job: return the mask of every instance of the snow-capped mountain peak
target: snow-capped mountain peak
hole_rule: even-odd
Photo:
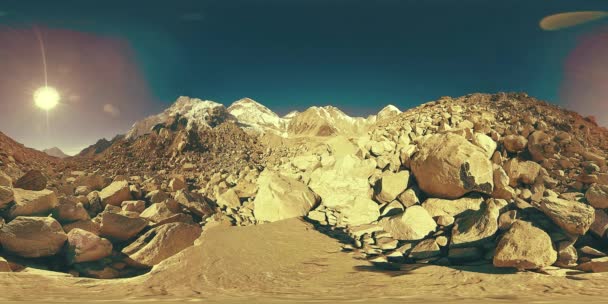
[[[391,104],[388,105],[378,112],[377,117],[377,119],[378,121],[398,115],[402,113],[398,108],[393,105],[389,105]]]
[[[237,119],[238,122],[245,127],[264,132],[267,130],[281,131],[285,126],[285,121],[275,113],[265,106],[249,98],[244,98],[235,102],[227,109],[230,114]]]
[[[155,125],[166,122],[171,118],[179,116],[188,120],[187,129],[198,128],[210,128],[228,118],[226,108],[221,104],[213,101],[181,96],[168,108],[159,114],[150,116],[140,121],[136,122],[126,136],[127,139],[135,138],[142,135],[150,133]]]

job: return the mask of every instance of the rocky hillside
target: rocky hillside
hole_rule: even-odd
[[[56,174],[33,170],[12,178],[0,173],[0,207],[5,224],[0,228],[1,270],[19,270],[25,267],[44,267],[81,276],[108,278],[137,275],[193,244],[203,230],[216,225],[257,225],[303,216],[318,229],[347,243],[343,249],[380,266],[395,269],[402,263],[425,263],[442,265],[489,264],[495,267],[550,272],[596,272],[608,270],[608,230],[608,131],[590,119],[522,94],[474,94],[456,98],[445,97],[402,113],[390,106],[368,120],[349,118],[335,107],[314,108],[282,118],[289,127],[298,126],[298,135],[278,136],[272,132],[251,132],[251,125],[266,126],[278,117],[251,100],[243,100],[230,110],[209,102],[182,99],[169,110],[136,125],[130,136],[118,139],[86,157],[71,158],[57,166]],[[265,118],[243,115],[243,108],[267,113]],[[250,120],[247,128],[240,120]]]
[[[38,169],[44,171],[52,170],[61,161],[35,149],[28,148],[12,139],[6,135],[0,132],[0,169],[13,178],[18,178],[26,172],[32,169]]]

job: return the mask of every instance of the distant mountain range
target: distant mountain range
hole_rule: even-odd
[[[62,151],[62,150],[56,147],[54,147],[52,148],[46,149],[41,152],[43,152],[50,156],[56,157],[59,158],[65,158],[70,156],[66,154]]]
[[[330,106],[317,107],[313,106],[302,112],[294,111],[282,117],[263,105],[250,98],[244,98],[235,102],[227,108],[222,104],[212,101],[186,97],[179,97],[174,104],[159,114],[150,116],[135,123],[131,129],[126,135],[126,139],[132,139],[151,132],[157,124],[165,124],[172,119],[183,119],[189,129],[195,128],[200,129],[211,128],[225,121],[233,121],[245,130],[263,133],[273,133],[282,137],[299,136],[329,136],[337,134],[352,135],[367,131],[369,127],[379,121],[401,113],[395,106],[390,105],[381,110],[378,114],[367,117],[351,117],[336,107]]]

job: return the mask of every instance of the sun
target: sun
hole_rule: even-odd
[[[58,91],[54,88],[49,86],[41,87],[34,92],[34,99],[36,106],[44,110],[50,110],[56,107],[60,100],[60,95]]]

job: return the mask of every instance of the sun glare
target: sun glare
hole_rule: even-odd
[[[60,97],[59,92],[54,88],[49,86],[45,86],[38,89],[34,92],[34,99],[36,106],[47,111],[52,109],[56,107],[60,101]]]

